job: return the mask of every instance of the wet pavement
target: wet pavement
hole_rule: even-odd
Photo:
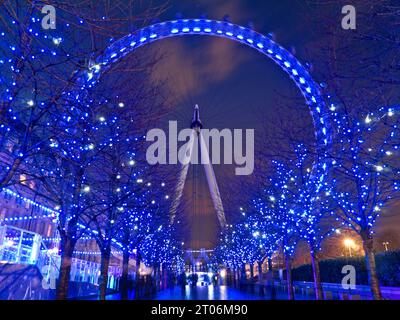
[[[254,292],[246,292],[230,287],[222,285],[215,286],[211,285],[198,286],[194,287],[187,285],[184,287],[176,287],[163,290],[157,293],[155,296],[146,298],[149,300],[271,300],[271,295],[267,292],[262,296]],[[287,294],[283,292],[277,292],[276,300],[287,300]],[[120,296],[119,294],[107,295],[107,300],[119,300]],[[313,297],[307,296],[296,295],[295,299],[300,300],[313,299]],[[130,298],[133,299],[133,292]]]

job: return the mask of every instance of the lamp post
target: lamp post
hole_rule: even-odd
[[[344,244],[348,250],[349,254],[349,257],[352,257],[352,253],[351,248],[355,246],[354,240],[350,238],[346,238],[345,240],[344,238]]]
[[[382,243],[385,248],[385,251],[388,251],[388,248],[389,242],[385,241],[387,242],[384,242]]]

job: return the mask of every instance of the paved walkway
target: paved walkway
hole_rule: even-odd
[[[207,286],[201,286],[191,287],[187,285],[184,288],[180,287],[176,287],[160,291],[154,297],[150,297],[151,300],[270,300],[271,298],[269,294],[262,296],[255,293],[244,292],[234,288],[226,286],[215,286],[211,285]],[[120,294],[115,294],[113,295],[108,295],[106,300],[120,300]],[[286,300],[287,296],[285,293],[277,292],[277,300]],[[313,297],[296,295],[296,299],[299,300],[313,299]],[[132,300],[133,296],[131,296]]]

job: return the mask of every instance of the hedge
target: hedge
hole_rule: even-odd
[[[362,285],[368,284],[368,277],[364,257],[355,257],[351,258],[341,258],[322,260],[319,263],[322,282],[333,283],[341,283],[344,275],[341,272],[343,266],[348,265],[353,265],[356,270],[356,283]],[[384,286],[400,286],[400,250],[396,251],[389,251],[376,254],[376,265],[378,277],[381,285]],[[293,269],[292,272],[294,281],[305,281],[312,282],[313,280],[312,268],[311,264],[306,264]]]

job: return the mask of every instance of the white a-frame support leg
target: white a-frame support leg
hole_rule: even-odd
[[[204,166],[204,168],[208,184],[211,197],[214,205],[214,209],[216,210],[218,220],[222,229],[226,228],[226,220],[219,190],[214,171],[209,156],[208,150],[203,137],[200,130],[199,136],[201,155],[201,162]]]
[[[171,224],[175,220],[176,212],[182,196],[190,162],[197,163],[197,162],[192,161],[194,145],[198,146],[199,145],[194,143],[197,138],[200,144],[201,162],[203,164],[209,188],[210,193],[219,223],[223,230],[226,226],[226,219],[218,186],[213,168],[210,159],[208,150],[200,130],[198,133],[194,128],[189,141],[186,146],[184,159],[181,159],[182,165],[175,193],[174,201],[171,207],[170,214]]]

